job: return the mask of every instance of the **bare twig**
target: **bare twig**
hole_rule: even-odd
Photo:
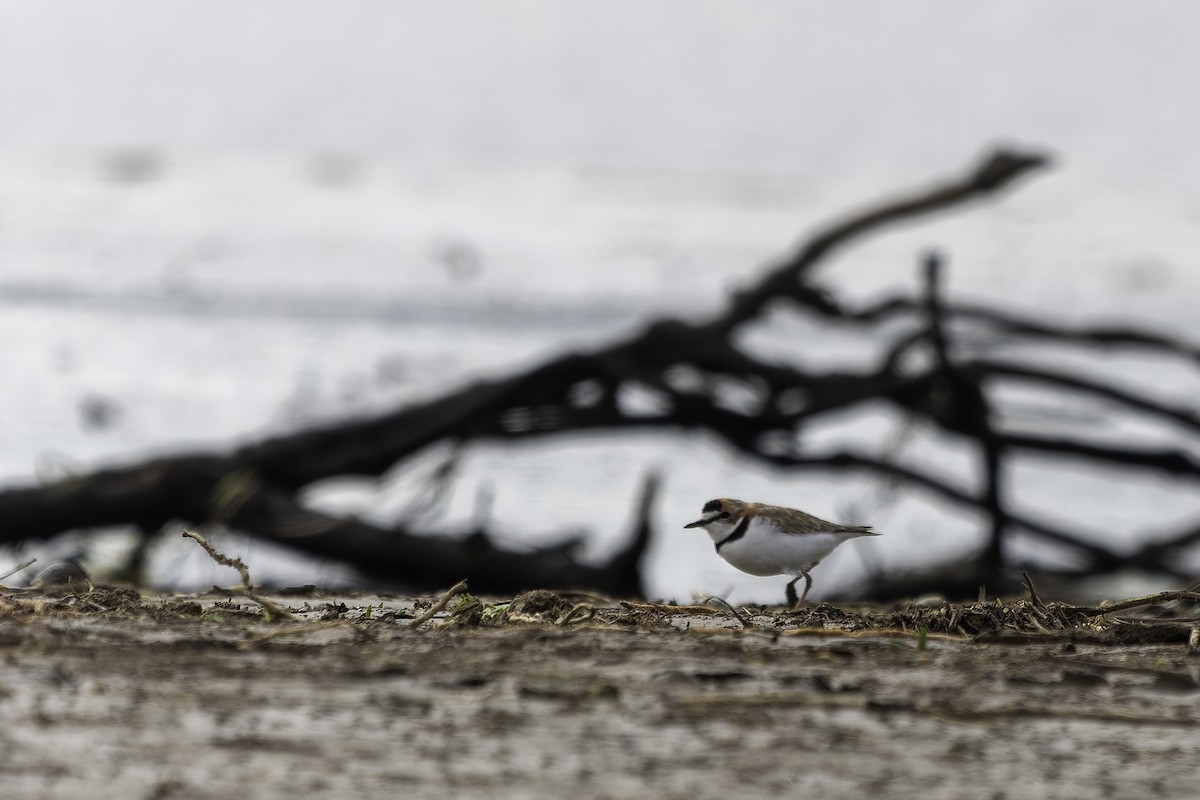
[[[959,367],[950,352],[949,336],[944,318],[944,309],[939,294],[943,262],[937,253],[929,253],[925,260],[925,308],[930,341],[933,347],[940,380],[931,384],[928,415],[945,429],[965,434],[979,443],[984,468],[984,489],[981,502],[991,519],[991,529],[983,560],[990,582],[998,583],[1004,562],[1004,536],[1008,518],[1001,479],[1004,451],[991,423],[989,403],[977,379]]]
[[[468,585],[466,580],[462,580],[449,589],[433,606],[424,613],[412,620],[407,627],[412,628],[416,628],[433,618],[438,613],[454,598],[468,589]]]
[[[1022,572],[1022,576],[1024,585],[1029,594],[1030,600],[1033,605],[1040,609],[1044,608],[1045,606],[1035,589],[1031,579],[1026,572]]]
[[[977,359],[964,363],[964,369],[975,371],[987,377],[999,377],[1034,385],[1041,384],[1058,389],[1067,389],[1108,401],[1134,411],[1165,419],[1195,431],[1200,431],[1200,416],[1188,407],[1158,401],[1119,386],[1111,386],[1098,380],[1034,366],[982,359]]]
[[[712,602],[718,603],[726,608],[741,625],[745,628],[760,627],[743,614],[736,609],[727,601],[722,598],[712,596],[708,596],[702,601],[706,604]]]
[[[258,604],[269,613],[281,619],[294,619],[293,615],[275,603],[257,594],[250,577],[248,568],[240,558],[233,558],[221,553],[202,536],[194,531],[182,530],[182,536],[197,542],[216,563],[232,568],[238,571],[243,583],[240,593]]]
[[[244,562],[239,558],[230,557],[216,550],[214,546],[198,533],[183,529],[182,536],[196,541],[216,563],[237,570],[245,588],[253,588],[248,569]]]
[[[1006,433],[998,436],[998,440],[1007,447],[1036,452],[1078,457],[1111,464],[1155,470],[1177,475],[1200,476],[1200,460],[1179,448],[1150,449],[1134,447],[1129,448],[1065,439],[1058,439],[1020,434]]]
[[[1041,154],[999,150],[989,155],[971,172],[959,178],[909,196],[889,201],[855,215],[818,233],[754,286],[737,296],[723,315],[711,325],[725,332],[759,314],[768,303],[780,297],[797,297],[819,308],[821,299],[813,289],[800,283],[805,274],[831,252],[847,242],[904,219],[938,212],[999,191],[1026,174],[1046,166],[1050,160]]]
[[[592,605],[585,603],[579,603],[569,610],[556,624],[560,626],[565,626],[577,621],[585,621],[594,617],[596,609]]]
[[[26,569],[38,561],[34,558],[12,569],[8,572],[0,575],[0,580],[3,580],[13,575]]]
[[[666,615],[700,614],[712,616],[719,616],[721,612],[706,605],[674,605],[650,602],[635,602],[621,600],[618,605],[629,610],[642,611],[651,611]]]
[[[1086,616],[1101,616],[1138,607],[1177,600],[1185,600],[1193,602],[1200,602],[1200,593],[1184,590],[1176,590],[1157,593],[1153,595],[1125,600],[1111,605],[1091,608],[1079,607],[1075,609]]]

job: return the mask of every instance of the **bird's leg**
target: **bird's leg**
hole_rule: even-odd
[[[786,587],[786,601],[789,608],[796,608],[799,604],[796,592],[794,586],[801,576],[797,576],[788,583]]]
[[[804,604],[807,595],[812,585],[812,580],[809,571],[817,566],[820,562],[815,562],[807,568],[801,571],[801,577],[805,578],[806,585],[798,600],[794,603],[794,608],[798,608]],[[795,592],[792,586],[799,577],[797,577],[789,586],[789,590],[794,598]]]

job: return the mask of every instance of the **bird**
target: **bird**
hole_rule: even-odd
[[[683,528],[703,528],[713,540],[717,554],[737,569],[755,576],[790,575],[793,579],[786,585],[786,600],[795,609],[802,605],[812,585],[810,571],[842,543],[854,538],[880,535],[867,526],[844,525],[830,522],[792,508],[748,502],[729,498],[713,499],[704,505],[700,519],[688,524]],[[794,584],[803,577],[806,584],[803,593],[797,598]]]

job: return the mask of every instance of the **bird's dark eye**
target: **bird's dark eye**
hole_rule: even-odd
[[[721,513],[719,517],[721,519],[727,519],[731,516],[730,512],[725,512]]]

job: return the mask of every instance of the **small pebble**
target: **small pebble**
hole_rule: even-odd
[[[44,589],[54,587],[70,586],[85,587],[90,586],[90,579],[85,570],[77,564],[72,562],[57,562],[47,567],[36,575],[32,581],[31,586]]]

